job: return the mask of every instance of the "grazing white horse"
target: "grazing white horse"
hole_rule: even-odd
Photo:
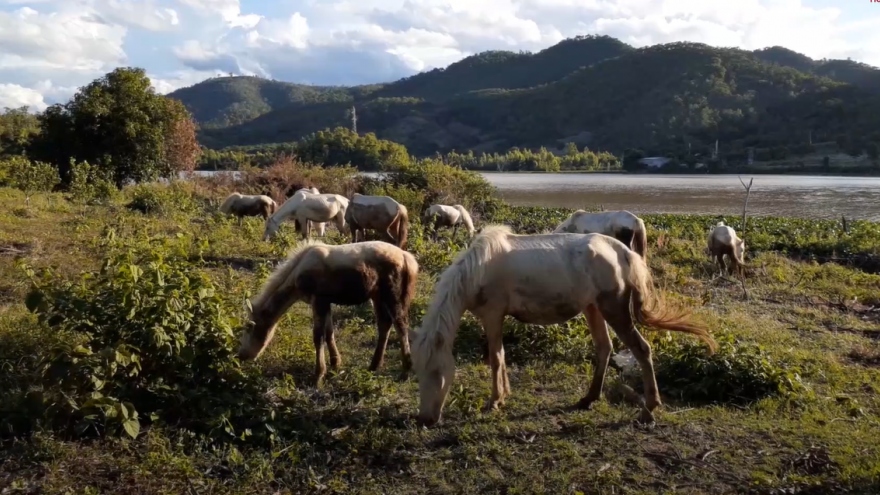
[[[468,232],[469,237],[473,237],[475,231],[472,218],[467,210],[461,205],[457,204],[452,206],[439,204],[433,204],[427,209],[423,215],[423,222],[427,223],[433,218],[434,236],[435,240],[440,227],[453,227],[453,236],[454,238],[460,225],[464,224]]]
[[[669,306],[654,293],[651,274],[643,258],[614,238],[600,234],[559,234],[515,235],[508,226],[491,225],[486,227],[440,276],[420,330],[414,330],[412,356],[420,393],[419,421],[426,426],[438,422],[455,374],[453,344],[463,312],[469,311],[480,320],[488,338],[492,379],[492,394],[486,409],[498,408],[510,393],[502,341],[502,326],[507,314],[526,324],[547,325],[563,323],[582,313],[586,315],[597,352],[597,364],[588,393],[578,402],[578,407],[587,408],[600,397],[612,346],[605,320],[640,363],[646,401],[639,420],[653,422],[653,411],[660,403],[649,344],[636,329],[635,323],[662,329],[692,334],[706,342],[713,351],[718,347],[704,327],[690,321],[686,310]]]
[[[409,221],[407,208],[389,196],[372,196],[355,193],[352,197],[350,205],[345,214],[345,221],[349,224],[353,243],[358,241],[358,233],[363,234],[364,229],[372,229],[384,234],[394,244],[404,250],[407,241]]]
[[[296,220],[302,228],[303,238],[308,238],[312,224],[308,221],[319,223],[319,228],[326,222],[333,220],[340,232],[344,232],[345,225],[345,214],[350,202],[345,196],[334,194],[314,194],[306,190],[299,190],[280,207],[266,222],[263,239],[267,240],[273,238],[284,219],[294,214]]]
[[[722,221],[717,223],[712,229],[709,234],[707,240],[709,254],[715,258],[720,267],[722,274],[725,270],[732,274],[735,272],[742,274],[744,267],[744,259],[745,245],[744,240],[738,237],[734,229],[728,226]],[[724,259],[725,254],[730,262],[730,266],[726,266]]]
[[[243,195],[237,192],[232,192],[219,207],[219,211],[225,214],[231,214],[237,216],[240,223],[243,216],[261,216],[265,219],[269,218],[277,209],[277,204],[271,197],[264,195]]]
[[[326,222],[313,222],[309,219],[309,228],[313,229],[317,227],[318,235],[322,237],[324,236],[326,227]],[[309,188],[301,188],[294,192],[294,194],[301,191],[313,194],[320,194],[319,190],[315,187],[311,187]],[[298,220],[294,219],[295,229],[296,232],[300,232],[302,228]]]
[[[623,210],[589,213],[583,210],[578,210],[573,213],[555,229],[554,233],[600,233],[616,238],[635,251],[643,258],[647,259],[647,237],[645,225],[642,219],[628,211]]]

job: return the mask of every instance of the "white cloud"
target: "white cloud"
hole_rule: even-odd
[[[23,106],[27,106],[34,110],[41,111],[47,107],[42,95],[38,90],[30,88],[26,88],[16,84],[8,84],[0,83],[0,109],[7,108],[18,108]]]
[[[743,0],[736,2],[710,2],[694,0],[297,0],[271,3],[255,0],[0,0],[0,81],[4,101],[37,101],[34,92],[49,103],[68,94],[56,88],[76,88],[122,64],[145,67],[159,92],[167,92],[219,73],[249,74],[313,84],[355,84],[387,81],[451,63],[475,52],[492,49],[539,51],[567,37],[583,34],[609,34],[635,46],[677,41],[691,41],[750,49],[781,45],[817,58],[853,58],[880,66],[880,37],[872,30],[880,20],[880,8],[873,18],[843,15],[844,5],[826,0],[828,7],[806,6],[802,0]]]

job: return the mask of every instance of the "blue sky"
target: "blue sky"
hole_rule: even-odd
[[[81,86],[119,66],[145,67],[158,91],[165,93],[221,73],[246,74],[311,84],[358,84],[388,81],[451,63],[475,52],[491,49],[539,50],[568,37],[583,34],[608,34],[636,46],[677,41],[695,41],[717,46],[736,46],[751,49],[779,44],[816,58],[850,58],[880,66],[880,3],[857,0],[537,0],[0,0],[0,108],[27,105],[38,111],[52,103],[65,101]]]

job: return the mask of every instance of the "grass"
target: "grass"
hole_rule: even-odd
[[[749,300],[743,299],[739,283],[717,276],[703,248],[710,217],[648,215],[650,261],[659,285],[691,305],[729,349],[722,361],[703,362],[687,337],[652,333],[664,406],[653,429],[633,423],[637,410],[616,393],[626,378],[611,370],[606,385],[607,397],[588,412],[566,410],[584,394],[592,372],[592,345],[582,319],[546,329],[507,322],[505,341],[513,395],[501,411],[486,414],[480,410],[489,393],[489,370],[482,360],[483,339],[473,317],[465,316],[456,346],[457,374],[441,427],[419,429],[410,417],[418,408],[416,379],[399,382],[399,345],[392,337],[384,369],[376,374],[366,372],[376,336],[370,307],[333,309],[344,367],[318,391],[309,385],[314,359],[308,308],[298,303],[281,322],[281,329],[263,357],[243,368],[261,381],[262,396],[241,399],[270,403],[288,429],[270,442],[222,442],[161,421],[144,426],[136,440],[107,436],[76,438],[50,427],[1,432],[0,493],[633,493],[877,493],[880,487],[880,333],[875,305],[880,305],[880,276],[864,265],[810,261],[813,254],[839,259],[873,257],[880,243],[877,224],[854,221],[845,234],[836,223],[761,218],[749,223]],[[232,317],[241,317],[244,298],[256,291],[272,266],[295,242],[289,227],[272,244],[259,241],[263,222],[251,218],[240,226],[194,202],[178,210],[143,215],[116,202],[108,206],[76,206],[53,194],[35,196],[26,212],[21,192],[0,188],[0,398],[11,399],[17,391],[33,389],[36,365],[52,343],[68,337],[39,324],[23,303],[30,285],[19,263],[36,268],[54,266],[59,277],[74,280],[84,271],[99,269],[105,253],[100,241],[109,237],[141,246],[153,245],[184,258],[213,281]],[[465,243],[463,239],[428,242],[417,223],[412,230],[412,248],[423,269],[412,323],[416,326],[430,297],[434,278]],[[798,387],[745,400],[692,389],[711,372],[725,390],[736,390],[741,365],[799,383]],[[569,213],[562,209],[508,208],[496,212],[492,220],[511,224],[519,233],[550,229]],[[3,400],[0,417],[16,413],[14,400]],[[346,242],[333,228],[328,228],[330,243]]]

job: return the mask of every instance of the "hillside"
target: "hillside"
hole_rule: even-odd
[[[816,60],[778,46],[756,51],[717,48],[695,43],[674,43],[635,49],[611,37],[593,36],[570,39],[535,54],[491,51],[472,56],[446,67],[387,84],[346,88],[313,87],[248,78],[216,78],[170,95],[182,99],[202,124],[201,141],[210,147],[293,141],[322,128],[350,125],[349,109],[356,104],[359,132],[375,132],[379,137],[403,143],[413,152],[421,155],[450,150],[502,151],[512,146],[561,146],[566,141],[619,152],[633,147],[664,154],[689,145],[704,149],[719,138],[729,146],[800,146],[812,135],[814,140],[835,140],[842,133],[857,141],[867,139],[866,132],[880,118],[876,94],[880,93],[880,69],[848,60]]]
[[[193,86],[172,92],[168,96],[178,99],[187,107],[201,127],[206,129],[231,126],[246,122],[266,113],[291,106],[312,104],[329,101],[352,101],[352,92],[349,88],[312,86],[269,80],[247,76],[211,78]]]

